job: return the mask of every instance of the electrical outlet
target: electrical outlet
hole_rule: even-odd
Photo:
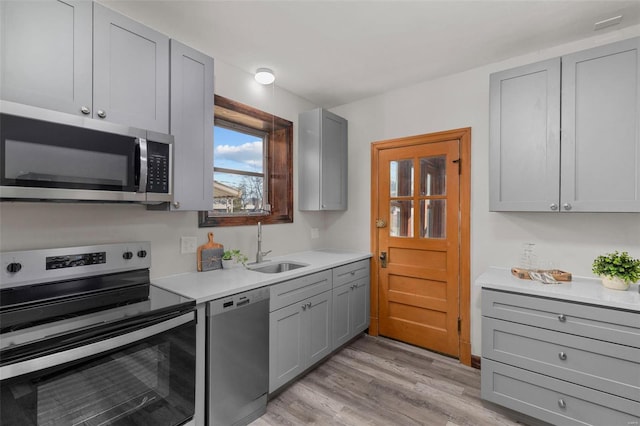
[[[197,249],[197,237],[193,237],[183,236],[181,238],[181,254],[185,254],[196,253]]]
[[[319,237],[319,229],[317,228],[311,228],[311,239],[318,239]]]

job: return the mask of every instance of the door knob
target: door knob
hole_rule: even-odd
[[[106,118],[106,114],[107,115],[105,111],[103,110],[99,110],[98,109],[97,114],[100,118]]]
[[[90,114],[90,112],[91,112],[89,108],[85,106],[82,106],[81,109],[80,109],[82,113],[86,115]]]
[[[554,203],[553,202],[550,206],[550,209],[553,211],[557,211],[558,209],[558,204]]]
[[[381,266],[382,268],[386,268],[387,266],[387,253],[385,252],[381,252],[379,256],[379,257],[381,261]]]
[[[564,203],[566,204],[563,204],[563,208],[568,211],[570,211],[572,209],[572,205],[568,203]]]

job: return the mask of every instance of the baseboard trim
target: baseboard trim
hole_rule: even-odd
[[[481,356],[471,355],[471,367],[481,370]]]

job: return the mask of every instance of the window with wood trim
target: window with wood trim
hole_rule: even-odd
[[[215,94],[214,120],[218,133],[223,134],[226,130],[228,138],[240,138],[244,135],[250,138],[245,141],[247,156],[256,155],[259,146],[263,148],[262,165],[253,169],[240,166],[234,167],[224,163],[214,164],[214,199],[212,203],[212,210],[199,212],[199,227],[222,226],[253,225],[259,221],[264,224],[293,222],[293,176],[293,123],[289,121]],[[227,145],[224,150],[233,151],[232,143]]]

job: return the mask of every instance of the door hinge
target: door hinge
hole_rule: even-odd
[[[458,167],[458,174],[461,175],[461,159],[459,158],[460,159],[452,160],[453,163],[457,163]]]
[[[457,320],[458,334],[462,333],[461,332],[461,319],[459,316]]]

